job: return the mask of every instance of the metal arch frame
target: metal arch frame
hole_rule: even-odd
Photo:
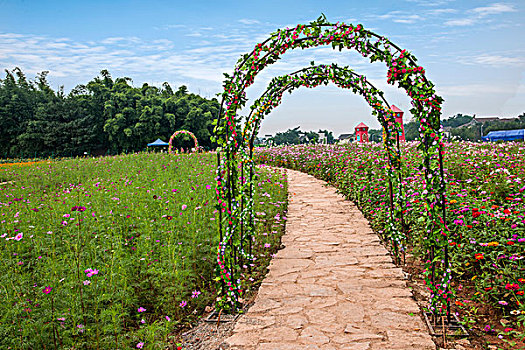
[[[436,95],[433,84],[425,77],[423,68],[416,64],[416,59],[409,53],[385,38],[363,28],[359,25],[335,24],[329,23],[324,16],[309,24],[277,31],[264,41],[256,46],[253,51],[242,56],[236,65],[235,72],[231,77],[226,75],[216,129],[219,143],[226,156],[222,161],[218,152],[217,194],[219,213],[223,213],[222,206],[227,206],[226,234],[232,234],[237,228],[237,218],[232,216],[232,209],[239,207],[235,197],[238,190],[235,186],[237,174],[236,158],[237,154],[236,125],[237,110],[246,103],[245,89],[252,84],[255,77],[262,69],[278,60],[287,50],[298,48],[302,49],[332,44],[333,48],[355,49],[364,57],[370,56],[370,62],[380,60],[388,66],[388,83],[394,84],[397,80],[399,87],[404,88],[411,99],[414,107],[413,112],[420,124],[420,134],[422,139],[420,147],[424,154],[423,166],[425,174],[425,186],[429,193],[422,195],[429,217],[426,221],[426,227],[431,238],[424,242],[429,250],[427,270],[431,269],[431,274],[427,272],[425,276],[432,293],[430,309],[434,312],[442,312],[445,306],[449,315],[449,300],[453,293],[448,287],[451,277],[449,267],[446,239],[447,235],[445,211],[442,132],[440,128],[440,119],[442,98]],[[437,256],[443,257],[440,251],[444,251],[444,264],[440,265],[443,275],[441,281],[436,284],[435,272]],[[222,239],[222,217],[219,223],[219,233]],[[257,55],[266,50],[261,57]],[[396,70],[401,66],[403,70]]]
[[[331,82],[342,88],[351,89],[363,96],[371,95],[377,99],[381,99],[386,107],[377,104],[373,106],[369,98],[365,98],[375,112],[386,134],[384,141],[387,152],[389,166],[396,169],[398,176],[398,193],[395,198],[400,200],[403,189],[401,178],[401,161],[393,161],[393,157],[400,159],[399,134],[400,128],[395,121],[389,120],[388,116],[395,116],[382,91],[378,89],[363,76],[356,73],[348,67],[340,67],[335,64],[306,67],[286,75],[274,78],[270,83],[264,93],[252,104],[250,113],[246,119],[243,135],[245,143],[254,112],[258,116],[264,107],[264,114],[269,114],[274,107],[281,102],[282,97],[285,91],[290,93],[294,90],[304,86],[310,88]],[[395,259],[400,262],[399,250],[401,249],[404,259],[404,246],[406,239],[404,232],[399,231],[395,225],[395,206],[393,180],[392,176],[388,176],[390,207],[389,216],[391,228],[393,232],[390,237]],[[258,128],[263,118],[257,118],[255,122],[248,145],[249,149],[249,154],[245,162],[249,169],[249,189],[247,194],[249,198],[253,196],[253,149],[254,139],[257,134]],[[392,151],[392,131],[396,137],[396,151]],[[402,211],[398,211],[402,223],[405,221]],[[367,86],[366,90],[354,81]],[[284,86],[278,86],[286,79]],[[243,236],[243,229],[241,225],[241,236]],[[244,199],[242,195],[241,200],[241,207]],[[268,101],[261,105],[260,101]],[[387,175],[394,175],[390,171]],[[250,221],[253,216],[250,212]],[[307,84],[314,82],[313,86]],[[251,246],[248,254],[251,254]],[[273,100],[278,103],[272,104]],[[250,242],[250,235],[247,240]]]
[[[199,146],[198,141],[195,135],[191,132],[187,130],[176,130],[171,136],[169,140],[169,142],[168,153],[172,154],[172,142],[174,138],[180,134],[183,134],[188,135],[193,139],[195,147],[195,151],[197,152]]]

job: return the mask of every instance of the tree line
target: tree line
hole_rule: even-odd
[[[47,80],[47,72],[38,73],[34,81],[29,80],[18,67],[11,71],[7,70],[5,78],[0,80],[0,158],[19,157],[75,156],[84,154],[97,155],[139,151],[145,149],[148,143],[160,138],[166,141],[177,130],[183,129],[193,132],[203,147],[209,149],[215,146],[210,139],[214,129],[212,123],[218,114],[219,104],[215,98],[207,99],[189,92],[186,86],[181,86],[175,92],[166,81],[160,88],[145,83],[140,87],[132,87],[130,78],[125,77],[113,79],[107,70],[101,71],[100,75],[84,85],[78,85],[67,95],[61,86],[56,92],[50,86]],[[188,140],[176,140],[176,146],[188,147],[193,144]]]
[[[325,130],[319,130],[318,132],[310,131],[302,131],[298,125],[296,128],[290,129],[284,132],[279,132],[274,136],[270,139],[273,145],[295,145],[299,144],[320,143],[325,140],[320,140],[319,134],[324,134],[326,139],[326,143],[331,144],[335,143],[335,139],[331,131]]]
[[[440,120],[443,127],[449,129],[451,139],[467,141],[481,141],[481,136],[485,136],[491,131],[525,129],[525,112],[515,118],[502,119],[495,121],[486,121],[481,124],[480,122],[474,124],[470,123],[474,118],[475,116],[465,115],[459,113],[447,119]],[[420,123],[414,120],[412,120],[404,124],[405,136],[407,141],[419,140],[419,131]],[[382,129],[370,129],[369,132],[371,141],[375,134],[382,134]],[[382,140],[378,136],[375,140]]]

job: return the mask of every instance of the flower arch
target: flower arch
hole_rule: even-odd
[[[427,238],[424,243],[428,253],[424,278],[431,293],[430,310],[435,313],[450,313],[449,304],[452,293],[449,287],[451,276],[448,261],[448,234],[445,223],[445,184],[443,170],[444,145],[442,141],[443,134],[440,126],[441,104],[443,99],[436,94],[433,84],[426,78],[424,68],[418,65],[415,57],[386,38],[363,28],[361,24],[330,23],[323,16],[306,25],[300,24],[293,28],[279,29],[263,42],[256,45],[253,50],[240,58],[232,75],[225,74],[224,91],[215,130],[219,147],[217,181],[217,197],[220,217],[219,224],[220,245],[218,251],[219,272],[225,281],[226,288],[221,289],[223,299],[235,310],[238,306],[242,260],[247,255],[244,250],[245,241],[253,230],[253,218],[246,209],[253,205],[253,198],[245,198],[251,179],[244,176],[245,166],[244,154],[252,155],[251,148],[240,135],[238,112],[247,102],[245,89],[252,85],[257,74],[267,66],[276,62],[289,50],[298,48],[305,49],[330,44],[333,49],[354,49],[372,62],[377,61],[384,62],[388,68],[387,83],[398,84],[412,100],[411,112],[420,124],[420,141],[419,149],[423,154],[421,165],[425,172],[424,189],[420,196],[427,212],[426,222]]]
[[[168,151],[171,155],[172,151],[172,143],[173,139],[179,135],[183,134],[188,135],[192,138],[194,142],[195,150],[197,151],[199,146],[198,143],[198,141],[196,137],[192,132],[185,130],[179,130],[175,132],[174,132],[171,137],[170,136],[169,143]]]
[[[399,133],[401,126],[396,120],[389,104],[383,96],[383,92],[370,83],[365,76],[356,73],[348,67],[340,67],[336,64],[315,66],[312,61],[312,65],[289,74],[273,78],[264,93],[250,107],[251,111],[246,119],[242,135],[243,143],[249,146],[238,150],[249,172],[248,191],[247,196],[241,196],[241,202],[253,194],[253,184],[251,180],[254,165],[252,159],[254,139],[258,133],[262,119],[281,103],[283,94],[294,90],[300,87],[314,88],[320,85],[326,85],[331,82],[341,88],[350,89],[355,93],[363,96],[372,109],[372,114],[376,116],[386,135],[383,139],[387,153],[388,163],[387,174],[390,194],[388,223],[383,233],[389,240],[392,245],[394,256],[399,259],[400,251],[404,250],[406,239],[405,234],[395,224],[396,218],[403,221],[403,189],[401,175],[401,153],[399,147]],[[250,218],[254,215],[249,213]],[[397,136],[393,139],[391,135]],[[248,211],[254,208],[247,208]]]

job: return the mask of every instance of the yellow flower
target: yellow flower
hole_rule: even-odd
[[[453,199],[455,200],[451,200],[450,203],[450,204],[454,204],[457,203],[457,200]]]

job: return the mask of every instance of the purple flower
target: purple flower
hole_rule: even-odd
[[[49,294],[52,290],[53,288],[51,286],[47,286],[42,290],[44,294]]]
[[[144,312],[147,310],[145,308],[141,307],[140,307],[136,310],[140,313]]]
[[[95,269],[87,268],[89,269],[84,270],[84,273],[86,273],[86,277],[92,277],[93,275],[97,275],[99,272],[99,270]]]

